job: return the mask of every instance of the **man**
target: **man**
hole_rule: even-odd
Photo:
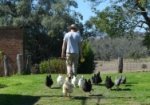
[[[77,70],[79,55],[79,53],[82,59],[81,41],[80,33],[76,31],[78,31],[78,30],[76,25],[74,24],[72,24],[69,28],[69,32],[65,34],[63,41],[62,47],[62,51],[61,56],[63,59],[65,56],[65,52],[66,54],[66,62],[67,70],[67,74],[69,77],[73,77],[72,76],[77,74]]]

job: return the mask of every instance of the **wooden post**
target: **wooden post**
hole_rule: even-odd
[[[122,73],[123,71],[123,57],[119,57],[118,60],[118,73]]]
[[[4,76],[9,76],[10,72],[9,74],[10,70],[10,69],[8,61],[8,58],[5,54],[3,59],[4,67]]]
[[[31,55],[27,55],[26,68],[26,74],[30,74],[31,72]]]
[[[17,62],[17,72],[18,74],[22,74],[23,72],[23,55],[21,54],[17,54],[16,60]]]

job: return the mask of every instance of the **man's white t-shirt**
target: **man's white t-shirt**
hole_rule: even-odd
[[[70,32],[66,33],[63,40],[67,42],[66,54],[67,53],[75,53],[79,54],[79,48],[80,46],[79,45],[81,41],[81,38],[79,32]]]

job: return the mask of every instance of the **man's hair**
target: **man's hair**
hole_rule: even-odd
[[[70,30],[72,29],[76,31],[78,29],[76,25],[75,24],[71,24],[69,27],[69,31]]]

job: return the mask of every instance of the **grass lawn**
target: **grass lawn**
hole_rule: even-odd
[[[94,92],[93,90],[92,95],[87,94],[89,93],[85,93],[79,88],[74,88],[74,92],[71,94],[71,98],[65,97],[62,96],[62,89],[58,88],[56,82],[56,78],[59,74],[53,74],[52,77],[54,81],[54,83],[51,89],[45,86],[45,78],[46,74],[38,75],[29,75],[17,76],[17,75],[10,77],[0,77],[0,105],[150,105],[150,72],[138,72],[134,73],[127,73],[123,74],[126,75],[127,79],[127,84],[122,85],[120,86],[121,90],[117,91],[115,89],[111,90],[106,89],[103,85],[106,75],[108,75],[112,76],[113,81],[114,79],[117,74],[113,73],[109,73],[101,74],[103,81],[103,83],[97,86],[93,85]],[[87,78],[91,77],[90,73],[83,76]]]

